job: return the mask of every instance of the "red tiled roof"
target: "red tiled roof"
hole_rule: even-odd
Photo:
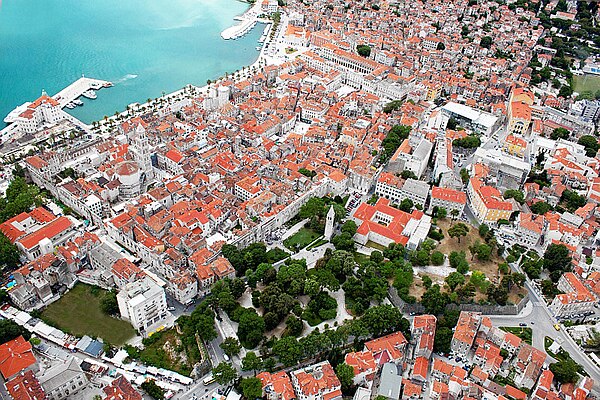
[[[37,245],[42,239],[46,238],[51,239],[70,228],[72,225],[71,221],[66,217],[63,216],[56,219],[45,226],[34,232],[17,241],[20,243],[27,249],[30,249]]]
[[[33,354],[31,344],[22,337],[24,336],[20,336],[15,339],[0,345],[0,371],[5,379],[10,377],[38,362]]]
[[[296,398],[293,387],[291,381],[289,377],[285,371],[282,371],[272,374],[268,372],[263,372],[255,376],[260,379],[263,387],[264,391],[267,386],[271,390],[278,395],[278,399],[283,400],[292,400]]]
[[[127,379],[121,376],[116,379],[108,386],[103,389],[103,390],[107,396],[104,400],[143,400],[142,395],[134,389]]]
[[[402,358],[401,348],[407,344],[407,340],[400,331],[375,339],[365,343],[365,347],[372,352],[377,359],[381,358],[382,353],[386,353],[393,361]],[[379,360],[379,364],[383,363]]]
[[[460,191],[453,190],[453,189],[437,187],[432,187],[431,197],[442,200],[462,204],[466,204],[467,197],[465,193]]]
[[[8,392],[13,400],[45,400],[48,398],[45,393],[38,380],[31,370],[29,370],[24,373],[16,376],[5,384]]]

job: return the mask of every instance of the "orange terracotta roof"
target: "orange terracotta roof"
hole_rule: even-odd
[[[45,400],[48,398],[45,393],[38,380],[31,370],[29,370],[16,376],[5,384],[7,390],[13,400]]]
[[[62,216],[49,223],[43,227],[36,231],[18,240],[26,249],[30,249],[38,245],[41,240],[47,238],[51,240],[56,236],[71,228],[72,224],[70,220],[66,217]]]
[[[4,377],[6,379],[27,368],[36,363],[37,361],[33,353],[31,344],[22,337],[22,336],[17,337],[17,338],[0,345],[0,372]]]
[[[442,200],[462,204],[466,204],[467,197],[464,192],[446,188],[437,187],[433,187],[431,193],[431,197]]]

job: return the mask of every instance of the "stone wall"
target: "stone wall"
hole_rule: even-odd
[[[516,315],[520,313],[529,300],[529,294],[527,294],[518,304],[514,305],[498,306],[500,305],[484,305],[472,303],[461,304],[459,305],[453,304],[447,305],[448,309],[463,311],[479,312],[485,315]],[[425,312],[424,308],[420,303],[408,304],[399,297],[395,288],[391,287],[388,291],[388,298],[392,304],[398,308],[404,313],[410,313],[421,314]]]

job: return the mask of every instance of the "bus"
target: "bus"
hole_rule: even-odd
[[[556,331],[560,331],[560,325],[558,324],[554,324],[554,328]]]
[[[217,380],[212,376],[214,375],[210,374],[203,379],[203,383],[206,387],[207,386],[215,382]]]

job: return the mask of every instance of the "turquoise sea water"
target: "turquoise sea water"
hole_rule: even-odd
[[[96,100],[81,99],[86,104],[68,112],[88,123],[125,109],[129,103],[145,101],[179,89],[189,83],[201,85],[228,72],[232,72],[254,62],[258,55],[256,48],[264,26],[260,24],[244,37],[234,41],[220,38],[220,32],[235,23],[234,16],[242,14],[248,7],[247,3],[231,0],[0,0],[0,127],[4,126],[2,120],[15,106],[38,98],[43,88],[52,96],[85,73],[88,77],[112,81],[115,87],[98,91]]]

